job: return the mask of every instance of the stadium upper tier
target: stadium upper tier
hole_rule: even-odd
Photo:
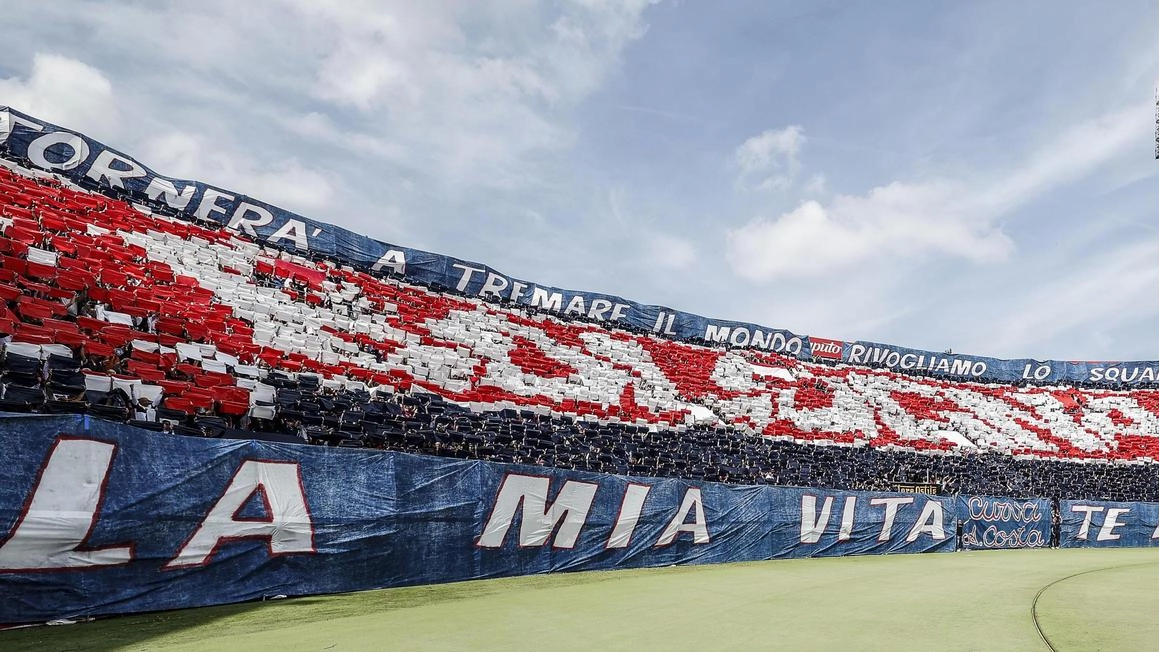
[[[821,364],[767,352],[694,345],[442,292],[269,248],[235,231],[197,225],[73,187],[47,174],[0,170],[0,298],[0,331],[10,334],[4,362],[4,409],[64,411],[86,409],[118,390],[148,415],[218,414],[237,426],[250,419],[274,419],[280,403],[276,379],[292,378],[342,391],[425,391],[476,412],[512,410],[598,423],[621,422],[663,430],[715,425],[786,441],[924,452],[994,451],[1010,455],[1075,460],[1154,460],[1159,452],[1159,391],[1105,390],[954,382],[843,364]]]

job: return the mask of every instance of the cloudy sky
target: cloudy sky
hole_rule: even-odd
[[[1159,79],[1159,4],[1154,0],[927,3],[916,1],[491,0],[81,1],[7,0],[0,49],[0,104],[82,131],[167,174],[214,183],[386,241],[487,263],[508,274],[560,287],[606,292],[714,317],[750,321],[816,336],[1006,357],[1070,359],[1159,359],[1159,161],[1154,160],[1154,88]]]

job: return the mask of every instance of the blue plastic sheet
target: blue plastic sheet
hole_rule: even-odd
[[[1105,548],[1110,547],[1150,547],[1159,544],[1159,507],[1158,503],[1099,501],[1064,501],[1060,504],[1060,547],[1070,548],[1085,547]]]
[[[961,548],[966,549],[1046,548],[1051,542],[1052,512],[1050,502],[1044,499],[1021,499],[985,496],[959,496],[958,513],[961,524]]]
[[[777,558],[954,550],[955,500],[914,494],[876,494],[698,483],[675,479],[635,478],[381,452],[252,441],[199,439],[153,433],[81,417],[0,417],[0,458],[7,473],[0,487],[0,623],[37,622],[56,618],[160,610],[250,600],[275,595],[305,595],[534,573],[763,560]]]

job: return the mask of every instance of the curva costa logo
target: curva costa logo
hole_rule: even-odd
[[[841,360],[844,342],[842,341],[810,337],[811,352],[812,358],[820,358],[836,360]]]

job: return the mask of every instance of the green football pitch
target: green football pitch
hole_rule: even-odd
[[[280,650],[851,650],[1147,650],[1159,647],[1159,549],[1002,551],[858,557],[546,575],[302,598],[105,619],[83,624],[0,631],[0,650]]]

